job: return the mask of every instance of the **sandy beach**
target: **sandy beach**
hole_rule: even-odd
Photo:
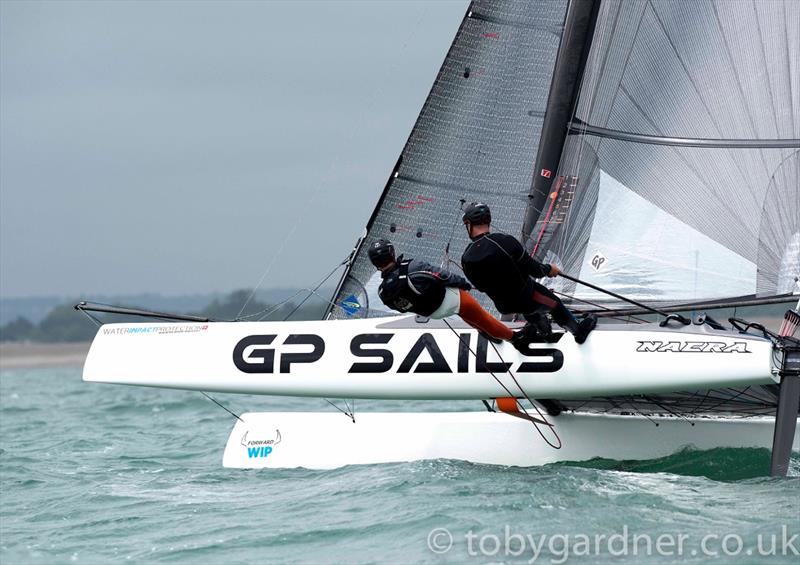
[[[36,368],[51,367],[78,367],[83,364],[88,353],[90,342],[81,342],[77,343],[59,343],[55,344],[35,343],[0,343],[0,369]]]

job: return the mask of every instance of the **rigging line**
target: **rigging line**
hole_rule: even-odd
[[[633,396],[628,396],[629,400],[624,400],[625,396],[622,400],[623,404],[627,404],[633,408],[634,412],[645,418],[657,427],[661,425],[654,420],[647,414],[641,411],[636,405],[633,401]]]
[[[295,233],[300,222],[305,216],[298,215],[293,225],[284,237],[276,253],[272,257],[267,267],[262,274],[258,282],[253,288],[235,318],[239,319],[247,306],[263,283],[266,277],[271,271],[276,261],[282,254],[288,241]],[[315,198],[319,191],[320,183],[312,194],[312,197]],[[311,202],[307,201],[303,207],[307,209]]]
[[[205,392],[203,391],[199,391],[201,394],[218,406],[243,423],[245,421],[238,415],[223,405]]]
[[[510,368],[511,364],[506,364],[496,345],[491,340],[489,342],[503,365],[508,367],[506,370],[509,375],[517,387],[522,393],[524,397],[532,406],[535,409],[542,421],[546,422],[552,432],[558,441],[558,447],[549,442],[541,433],[537,425],[537,430],[546,442],[555,449],[560,449],[563,445],[560,438],[556,432],[553,425],[548,422],[546,418],[537,405],[528,395],[520,385],[516,377]],[[531,418],[526,409],[518,404],[528,418]],[[531,420],[531,421],[536,425],[535,421]]]
[[[541,437],[547,444],[555,449],[560,449],[563,445],[560,438],[554,429],[553,424],[549,423],[536,406],[528,397],[524,390],[520,386],[512,374],[512,377],[523,395],[534,407],[542,418],[540,421],[545,425],[549,427],[558,441],[558,445],[553,444],[542,432],[539,428],[536,418],[530,415],[524,407],[518,404],[519,407],[528,419],[533,425]],[[478,362],[478,357],[475,351],[471,347],[469,343],[464,341],[462,337],[452,326],[446,319],[441,319],[456,336],[458,339],[468,350]],[[485,369],[506,392],[512,398],[516,398],[516,395],[510,391],[502,381],[484,364]],[[505,367],[505,362],[500,358]]]
[[[306,288],[300,289],[290,296],[274,305],[271,305],[261,311],[243,316],[239,316],[232,321],[242,321],[260,316],[259,321],[263,320],[263,318],[274,312],[287,303],[304,292],[316,294],[315,290],[320,287],[318,285],[314,290]],[[346,258],[342,263],[338,264],[327,276],[322,279],[322,284],[343,265],[347,262]]]
[[[585,282],[560,271],[559,276],[588,287],[634,305],[638,307],[663,316],[666,318],[673,316],[686,325],[688,325],[692,322],[680,314],[669,314],[661,310],[643,304],[608,290],[602,288],[591,283]]]
[[[710,389],[709,389],[705,391],[705,394],[699,401],[691,412],[692,415],[696,414],[709,398],[711,391]]]
[[[445,246],[444,253],[440,269],[444,269],[445,265],[453,262],[450,258],[449,252],[452,241],[456,228],[458,224],[459,216],[463,214],[463,209],[465,202],[467,201],[463,198],[459,200],[460,202],[459,210],[453,223],[450,232],[449,237]]]
[[[99,327],[102,327],[102,322],[96,317],[92,315],[88,312],[82,308],[75,308],[77,309],[83,313],[88,318]]]
[[[315,296],[319,298],[323,301],[326,302],[334,307],[338,308],[346,312],[346,310],[339,304],[334,303],[331,299],[318,293],[319,292],[311,291],[308,288],[304,290],[308,290]]]
[[[750,388],[749,386],[741,391],[737,391],[737,390],[733,388],[729,389],[737,393],[737,394],[729,398],[722,399],[711,397],[721,401],[711,406],[706,408],[706,410],[713,410],[727,403],[732,403],[736,401],[743,394]],[[742,401],[738,401],[739,403],[744,402]],[[724,407],[722,410],[724,411]]]
[[[307,296],[301,301],[295,307],[284,319],[283,321],[287,321],[312,295],[315,295],[317,290],[335,273],[344,265],[346,264],[348,259],[346,259],[338,265],[323,278],[314,288],[310,290]]]
[[[610,308],[594,302],[576,297],[576,296],[564,293],[551,289],[553,293],[579,302],[588,304],[611,314],[615,313],[617,310]],[[607,317],[614,319],[625,321],[627,319],[633,319],[637,321],[637,323],[650,323],[646,320],[635,316],[626,315],[628,316],[618,316],[610,315]]]
[[[654,399],[653,397],[647,396],[643,396],[647,401],[661,408],[670,414],[683,420],[691,424],[692,428],[696,424],[690,420],[684,415],[679,412],[671,410],[670,408]]]
[[[343,410],[338,406],[327,398],[323,398],[323,400],[332,406],[337,410],[350,418],[355,424],[355,419],[354,415],[347,411]]]
[[[469,344],[469,342],[465,342],[462,337],[444,317],[442,320],[457,337],[459,340],[469,351],[475,358],[477,364],[478,360],[477,354],[473,350]],[[516,395],[510,391],[500,379],[484,363],[484,368],[500,385],[510,397],[516,397]],[[548,427],[553,425],[548,423]],[[521,391],[524,395],[524,391]]]
[[[328,182],[318,182],[311,195],[306,199],[302,209],[307,210],[315,203],[323,187],[330,183],[331,174],[335,167],[339,167],[342,162],[341,156],[344,150],[355,137],[357,131],[362,131],[367,112],[373,110],[377,102],[381,97],[389,81],[383,81],[378,89],[373,92],[368,104],[360,106],[361,110],[356,123],[348,129],[348,136],[343,143],[338,143],[338,157],[332,161],[323,177]],[[273,256],[258,282],[245,301],[236,317],[238,320],[247,306],[263,283],[266,278],[271,271],[278,258],[282,255],[287,243],[294,235],[301,221],[307,218],[307,214],[298,214],[292,227],[283,239],[278,250]],[[428,8],[426,6],[421,13],[417,25],[413,26],[409,34],[400,49],[400,54],[404,51],[417,33],[426,17]],[[392,76],[402,60],[402,57],[398,57],[394,66],[389,68],[389,75]]]

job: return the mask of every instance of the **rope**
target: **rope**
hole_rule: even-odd
[[[287,321],[312,295],[316,295],[316,292],[337,270],[348,262],[349,256],[338,265],[323,278],[314,288],[310,290],[307,296],[300,302],[295,307],[284,319],[283,321]]]
[[[619,320],[636,320],[637,323],[648,323],[648,321],[642,318],[630,315],[623,317],[612,315],[617,311],[604,305],[576,297],[576,296],[560,292],[553,289],[549,289],[555,294],[566,298],[593,306],[609,313],[608,317]]]
[[[316,292],[337,270],[347,262],[347,258],[344,261],[340,263],[329,273],[319,281],[313,289],[304,288],[297,291],[292,295],[284,300],[255,313],[243,316],[239,315],[232,321],[242,321],[258,317],[259,322],[267,316],[276,311],[304,292],[310,293],[289,315],[293,314],[312,294],[319,296]]]
[[[202,395],[227,412],[238,420],[244,423],[244,420],[239,416],[216,400],[205,392],[204,391],[200,391]]]
[[[441,270],[445,268],[445,264],[455,263],[450,257],[449,252],[453,237],[460,218],[463,213],[463,208],[466,200],[462,198],[459,200],[460,204],[458,212],[454,221],[451,228],[447,242],[445,246],[444,251],[442,262],[440,266]]]
[[[571,281],[578,283],[621,300],[648,311],[663,316],[668,320],[671,318],[673,319],[677,319],[685,325],[691,324],[691,321],[679,314],[670,314],[658,309],[644,304],[593,284],[578,279],[560,271],[559,276]]]
[[[75,308],[80,311],[85,315],[86,315],[88,319],[94,323],[99,327],[102,327],[102,322],[96,317],[92,315],[88,312],[82,308],[78,307]]]
[[[558,442],[558,447],[552,443],[544,436],[534,420],[522,406],[518,404],[525,414],[531,421],[534,425],[542,438],[546,443],[555,449],[561,449],[563,444],[553,425],[548,422],[546,418],[537,405],[528,395],[518,382],[516,377],[510,368],[510,363],[507,372],[526,400],[529,402],[536,411],[539,416],[549,427]],[[495,344],[491,340],[489,342],[503,365],[506,365],[503,358]]]
[[[350,410],[350,408],[345,399],[347,410],[343,410],[338,406],[327,398],[323,398],[323,400],[332,406],[337,410],[347,416],[351,419],[353,423],[355,423],[354,410]]]
[[[524,398],[530,402],[540,417],[538,421],[549,427],[557,441],[557,445],[550,441],[541,431],[535,417],[530,415],[522,405],[517,404],[527,418],[533,425],[544,441],[551,447],[555,449],[561,449],[563,443],[554,428],[553,424],[549,423],[536,405],[522,388],[509,368],[508,367],[507,371]],[[442,320],[474,357],[478,361],[477,353],[470,347],[469,342],[465,342],[462,337],[451,325],[446,319]],[[507,386],[484,364],[484,367],[501,387],[505,390],[509,397],[515,398],[518,396],[511,392]],[[506,365],[494,344],[490,341],[501,362]]]
[[[348,130],[348,135],[342,142],[337,144],[337,157],[333,160],[323,176],[323,182],[316,183],[316,187],[306,200],[302,208],[305,212],[315,203],[323,188],[329,193],[331,173],[342,164],[344,152],[355,137],[358,132],[364,131],[363,126],[366,122],[368,113],[373,110],[387,88],[390,81],[382,81],[380,85],[370,96],[368,103],[361,106],[361,111],[355,123]],[[262,274],[258,282],[242,306],[237,316],[238,320],[272,269],[276,261],[282,254],[288,241],[292,238],[300,222],[307,220],[309,214],[298,214],[294,224],[284,238],[278,250],[272,258],[268,266]],[[417,24],[412,26],[400,48],[399,53],[404,53],[415,38],[427,16],[428,9],[427,4],[421,11]],[[397,57],[394,64],[388,67],[387,75],[392,76],[402,61],[402,57]]]

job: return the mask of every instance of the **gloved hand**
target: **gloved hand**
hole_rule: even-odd
[[[473,287],[472,286],[470,283],[466,282],[462,284],[457,288],[467,291],[471,291]]]

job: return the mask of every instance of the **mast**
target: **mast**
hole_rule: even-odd
[[[559,165],[578,99],[581,80],[591,46],[593,34],[601,0],[571,0],[567,11],[562,38],[553,74],[535,165],[532,184],[522,230],[522,244],[527,245],[534,227],[544,207]]]

